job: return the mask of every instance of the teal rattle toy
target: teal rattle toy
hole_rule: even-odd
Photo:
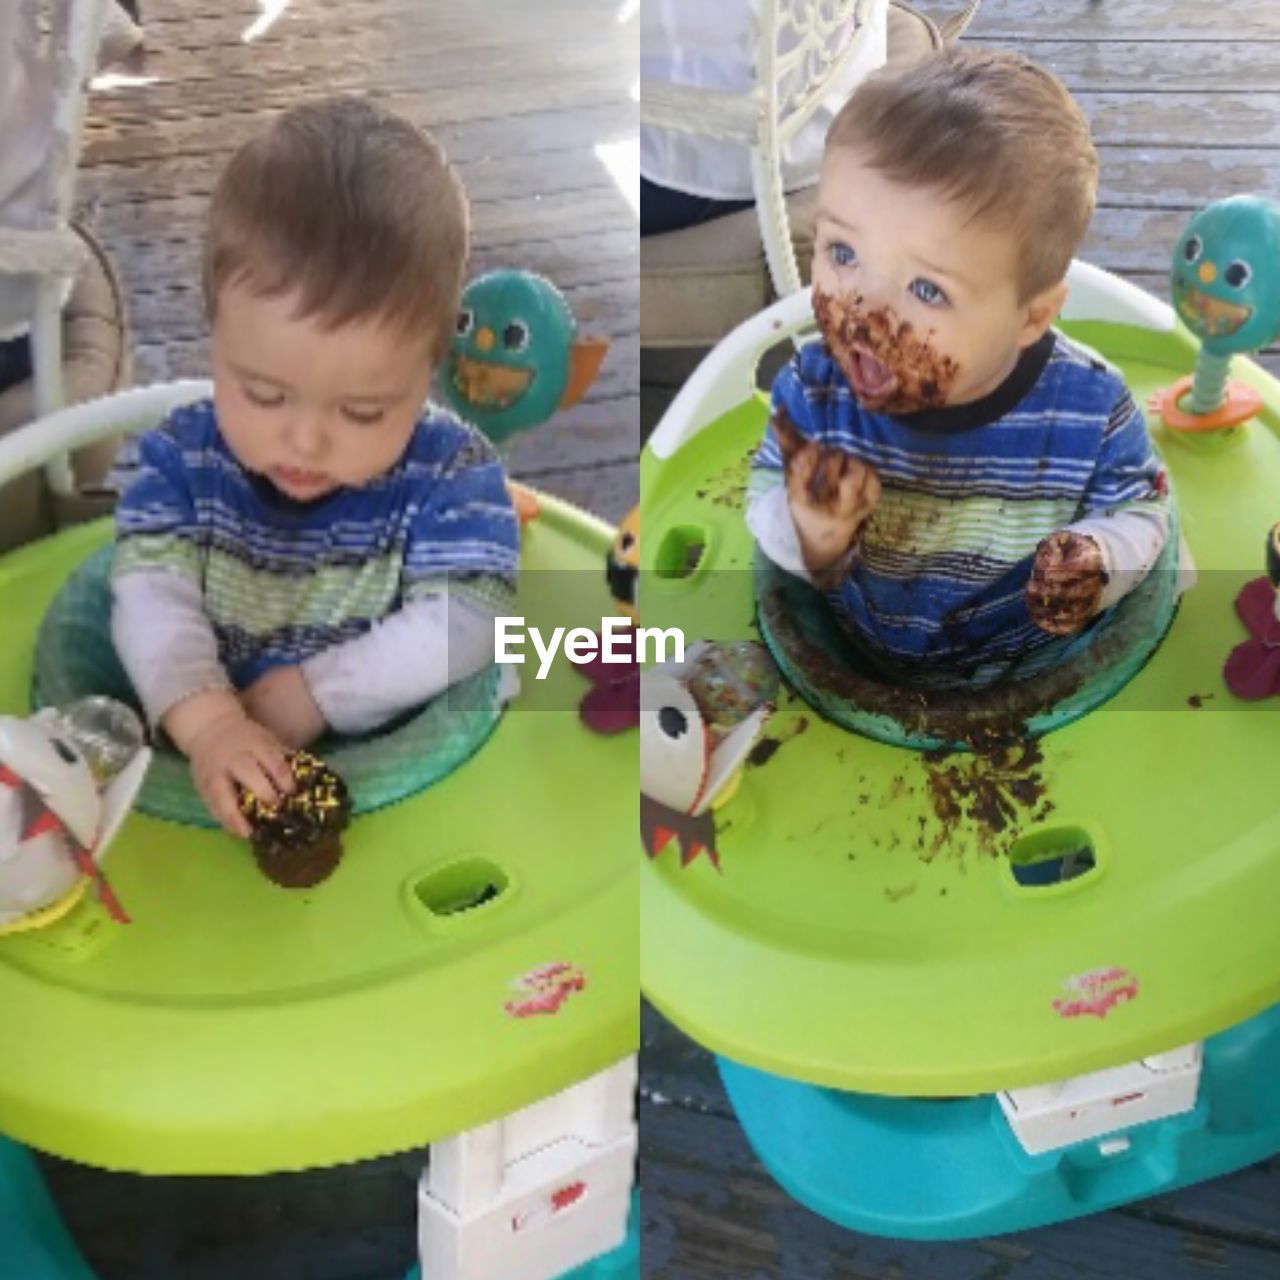
[[[1253,390],[1229,379],[1231,357],[1261,348],[1280,334],[1280,205],[1257,196],[1239,195],[1214,203],[1195,215],[1184,230],[1174,256],[1170,287],[1177,314],[1202,343],[1193,377],[1183,378],[1158,396],[1155,403],[1167,427],[1176,431],[1199,432],[1230,429],[1253,417],[1261,407],[1261,397]],[[1267,537],[1267,575],[1250,581],[1237,596],[1234,606],[1250,635],[1229,654],[1223,669],[1225,684],[1237,697],[1253,700],[1280,694],[1280,525],[1276,525]]]
[[[1228,379],[1232,356],[1258,350],[1280,334],[1280,205],[1256,195],[1239,195],[1218,201],[1194,215],[1183,231],[1174,254],[1171,275],[1172,300],[1178,316],[1202,344],[1193,376],[1185,377],[1157,395],[1152,404],[1172,431],[1194,432],[1222,430],[1240,425],[1258,412],[1262,399],[1250,388]]]
[[[518,434],[531,430],[580,400],[596,377],[608,347],[607,339],[579,338],[575,318],[562,293],[543,276],[520,270],[503,270],[476,277],[463,291],[456,331],[441,380],[443,393],[455,412],[478,427],[502,453]],[[537,515],[537,500],[529,490],[512,485],[512,495],[523,521]]]

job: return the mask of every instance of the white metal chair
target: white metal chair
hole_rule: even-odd
[[[22,0],[10,13],[11,37],[35,66],[48,72],[52,88],[46,160],[40,174],[31,226],[0,226],[0,274],[34,278],[34,304],[31,327],[36,417],[42,417],[60,408],[63,401],[62,310],[69,284],[89,259],[84,240],[70,226],[71,205],[90,79],[93,73],[108,0]],[[51,461],[45,472],[53,494],[69,497],[75,490],[70,462],[65,456]],[[42,33],[33,43],[32,32]]]
[[[753,188],[771,278],[778,293],[792,293],[801,283],[790,239],[781,169],[782,152],[827,97],[850,59],[870,42],[879,42],[878,55],[870,59],[875,66],[883,62],[888,0],[762,0],[750,13],[754,48],[752,89],[740,93],[647,80],[641,82],[642,120],[647,125],[739,143],[749,149]]]

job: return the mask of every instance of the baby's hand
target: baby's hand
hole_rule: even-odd
[[[274,805],[281,795],[293,791],[294,781],[284,747],[271,731],[239,711],[208,720],[192,735],[185,746],[196,787],[214,817],[232,834],[248,838],[251,829],[238,804],[237,786],[253,792],[264,804]]]
[[[1032,620],[1040,628],[1051,635],[1064,636],[1079,632],[1098,610],[1107,580],[1101,548],[1095,540],[1087,535],[1066,531],[1059,531],[1042,540],[1037,549],[1030,578],[1024,593]]]
[[[783,455],[789,506],[806,566],[816,574],[830,568],[852,547],[882,494],[880,479],[874,467],[837,448],[823,446],[804,438],[781,408],[774,416],[773,427]]]
[[[325,730],[326,722],[315,701],[301,669],[296,666],[277,666],[267,671],[239,695],[241,705],[248,716],[273,733],[285,745],[296,749],[309,745]]]

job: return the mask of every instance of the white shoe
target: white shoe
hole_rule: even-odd
[[[98,53],[97,67],[100,72],[125,60],[145,43],[143,30],[115,0],[111,0],[104,22]]]

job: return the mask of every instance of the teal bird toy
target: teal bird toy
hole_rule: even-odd
[[[1238,195],[1214,203],[1191,218],[1175,249],[1171,278],[1172,297],[1177,314],[1202,344],[1193,379],[1184,378],[1160,395],[1158,405],[1167,426],[1180,431],[1219,431],[1237,426],[1258,412],[1262,398],[1252,389],[1227,378],[1233,356],[1257,350],[1280,336],[1280,205],[1258,196]],[[1251,580],[1236,596],[1235,607],[1251,636],[1232,649],[1223,667],[1224,682],[1236,697],[1257,700],[1280,692],[1280,523],[1267,535],[1267,576]],[[1190,391],[1185,410],[1179,400]]]
[[[455,412],[477,426],[503,452],[514,437],[547,421],[557,411],[577,403],[595,379],[609,344],[605,339],[579,339],[575,319],[562,294],[544,277],[527,271],[505,270],[480,276],[469,283],[463,292],[456,332],[442,377],[444,395]],[[513,485],[513,493],[523,518],[536,514],[536,501],[528,491]]]
[[[1218,201],[1191,217],[1174,253],[1171,277],[1172,297],[1177,314],[1202,343],[1187,408],[1191,415],[1211,415],[1223,410],[1232,397],[1227,377],[1232,356],[1260,349],[1280,334],[1280,205],[1255,195],[1239,195]],[[1219,426],[1237,425],[1223,421]]]

